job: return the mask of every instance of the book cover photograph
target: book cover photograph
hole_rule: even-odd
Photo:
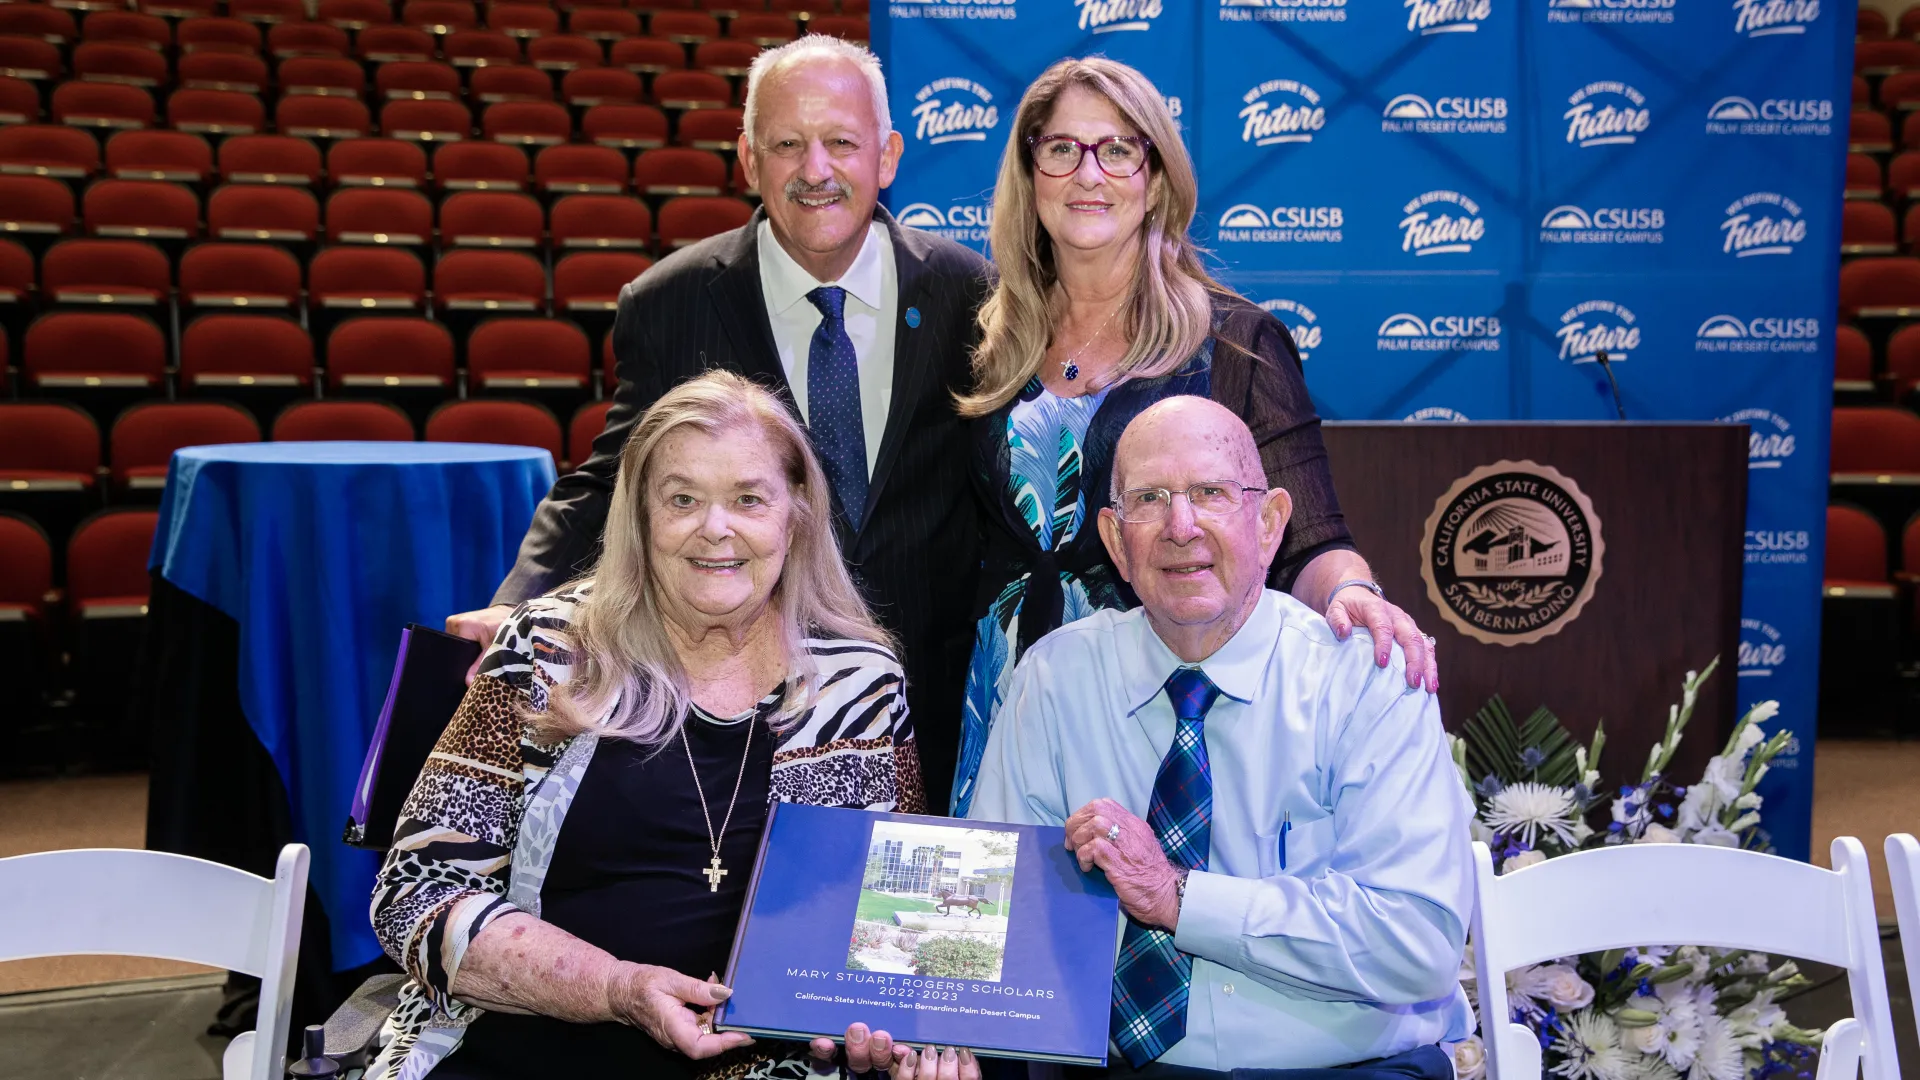
[[[734,992],[717,1017],[716,1027],[778,1037],[840,1036],[856,1020],[907,1042],[968,1046],[986,1055],[1093,1064],[1105,1063],[1119,902],[1101,873],[1083,873],[1064,845],[1064,830],[780,803],[775,806],[754,872],[726,980]]]

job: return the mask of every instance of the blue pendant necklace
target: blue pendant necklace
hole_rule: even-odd
[[[1062,376],[1069,382],[1076,380],[1079,373],[1077,362],[1104,332],[1124,305],[1124,303],[1114,310],[1080,349],[1066,357],[1062,362]]]

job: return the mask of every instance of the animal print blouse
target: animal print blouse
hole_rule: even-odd
[[[372,925],[386,951],[411,975],[382,1034],[387,1043],[366,1073],[367,1080],[417,1080],[458,1047],[467,1025],[484,1010],[451,996],[450,988],[469,945],[493,920],[516,910],[539,916],[541,887],[570,804],[600,739],[593,732],[544,745],[516,711],[516,703],[544,712],[551,690],[568,682],[572,661],[568,632],[574,607],[592,588],[589,583],[528,601],[517,608],[500,629],[459,709],[435,747],[403,808],[371,901]],[[770,789],[775,800],[886,811],[924,812],[924,796],[899,664],[890,651],[866,641],[810,638],[806,643],[814,668],[789,680],[814,682],[812,704],[777,737]],[[769,1057],[765,1042],[748,1049],[758,1056],[722,1057],[715,1075],[774,1078],[807,1076],[802,1047],[787,1043],[788,1057]]]

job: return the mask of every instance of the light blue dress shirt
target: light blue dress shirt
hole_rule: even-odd
[[[1175,947],[1195,957],[1186,1036],[1157,1060],[1204,1069],[1329,1067],[1391,1055],[1426,1044],[1464,1039],[1472,1028],[1469,1007],[1457,981],[1473,898],[1467,797],[1445,745],[1436,697],[1406,686],[1402,653],[1380,669],[1367,630],[1339,642],[1324,619],[1291,596],[1268,590],[1236,636],[1198,665],[1222,692],[1204,721],[1214,794],[1209,870],[1191,874],[1175,934]],[[1163,686],[1181,662],[1154,633],[1143,609],[1102,611],[1063,627],[1037,642],[1016,668],[1002,715],[991,732],[970,816],[979,820],[1056,825],[1093,798],[1112,797],[1144,820],[1157,773],[1177,726]]]

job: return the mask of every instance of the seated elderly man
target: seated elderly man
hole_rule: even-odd
[[[1364,628],[1342,642],[1316,611],[1262,585],[1289,518],[1289,495],[1266,487],[1251,432],[1227,409],[1199,397],[1171,397],[1145,410],[1125,430],[1114,458],[1113,507],[1100,511],[1100,537],[1143,606],[1097,613],[1046,635],[1023,659],[987,748],[972,817],[1062,825],[1082,867],[1104,869],[1128,915],[1113,992],[1111,1077],[1257,1076],[1345,1067],[1342,1073],[1452,1080],[1451,1061],[1436,1044],[1466,1037],[1471,1014],[1457,981],[1472,902],[1467,800],[1446,748],[1435,697],[1407,686],[1399,650],[1383,671]]]

